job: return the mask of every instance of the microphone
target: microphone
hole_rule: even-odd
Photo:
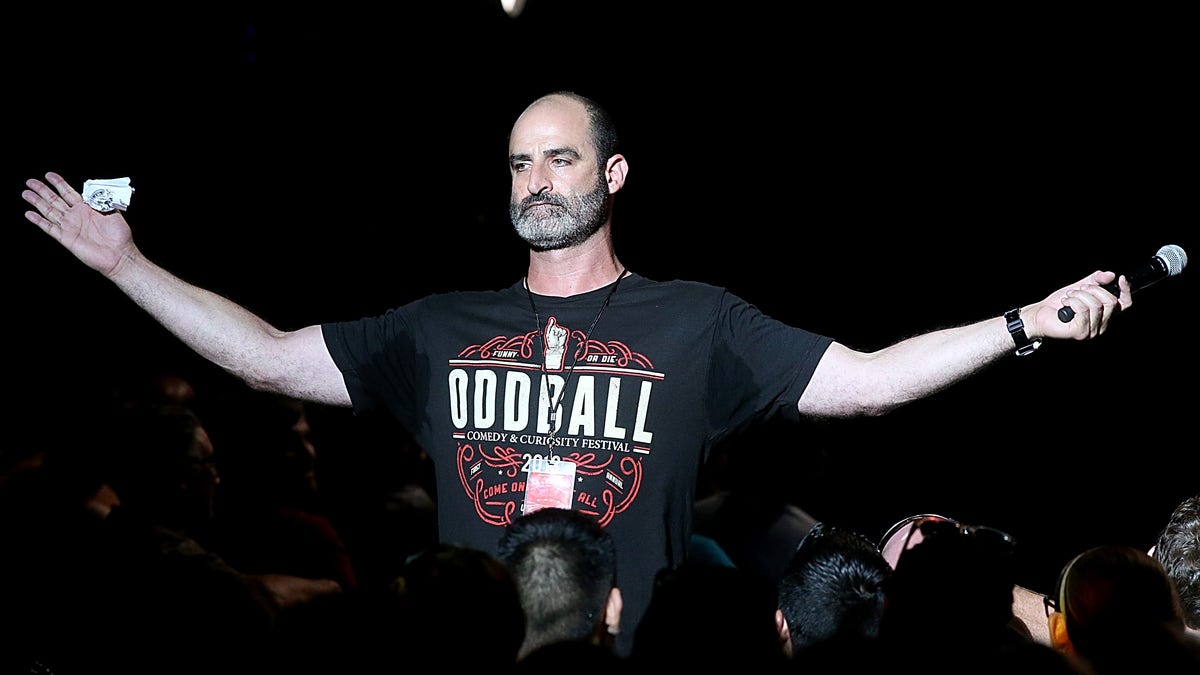
[[[1161,247],[1151,260],[1139,267],[1125,274],[1129,284],[1131,293],[1142,289],[1162,279],[1180,274],[1187,265],[1187,253],[1179,246],[1171,244]],[[1074,312],[1072,308],[1064,306],[1058,310],[1059,319],[1064,323],[1070,322],[1074,316]],[[1118,281],[1114,279],[1111,283],[1102,285],[1103,288],[1119,298],[1120,292]]]

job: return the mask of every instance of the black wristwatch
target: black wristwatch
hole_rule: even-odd
[[[1008,330],[1017,348],[1015,353],[1019,356],[1023,356],[1031,354],[1041,346],[1042,339],[1029,339],[1024,329],[1024,324],[1020,317],[1020,308],[1014,308],[1004,314]]]

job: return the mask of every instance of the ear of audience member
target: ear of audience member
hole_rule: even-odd
[[[736,664],[740,667],[757,668],[762,672],[777,672],[788,664],[781,627],[777,622],[776,590],[758,574],[735,567],[686,563],[674,569],[666,568],[658,573],[647,609],[635,632],[629,661],[636,667],[656,667],[667,662],[690,668],[710,668],[715,664]]]
[[[542,508],[517,518],[506,527],[498,543],[497,555],[513,574],[520,594],[525,617],[525,636],[518,658],[522,659],[532,651],[555,642],[581,640],[615,649],[614,637],[619,633],[622,602],[617,582],[616,548],[610,534],[592,517],[575,510],[556,508]]]
[[[851,645],[866,643],[877,638],[885,600],[884,583],[893,571],[873,542],[854,531],[826,523],[817,523],[802,540],[785,568],[778,590],[778,605],[789,631],[789,647],[794,656],[819,643],[830,641]],[[852,653],[855,646],[847,646]]]
[[[1049,618],[1051,639],[1056,648],[1084,659],[1098,674],[1117,673],[1194,674],[1200,672],[1200,645],[1185,633],[1181,606],[1175,589],[1161,564],[1147,553],[1132,546],[1111,544],[1093,547],[1081,553],[1064,566],[1057,585],[1057,596],[1047,604],[1053,611]]]
[[[1174,585],[1180,600],[1185,624],[1188,630],[1196,639],[1200,639],[1200,493],[1182,500],[1173,510],[1150,551],[1151,555],[1161,564]]]

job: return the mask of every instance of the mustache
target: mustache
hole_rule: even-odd
[[[565,199],[558,195],[548,193],[539,195],[531,195],[521,200],[520,207],[522,211],[526,210],[538,203],[548,204],[561,207],[565,207],[567,203]]]

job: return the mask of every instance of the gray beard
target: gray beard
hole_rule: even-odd
[[[582,243],[598,231],[605,221],[608,192],[605,184],[599,181],[595,189],[578,197],[563,197],[556,194],[532,195],[519,202],[510,202],[510,218],[517,233],[532,249],[540,251],[557,250],[571,247]],[[536,201],[544,201],[544,205],[527,210],[528,205]]]

